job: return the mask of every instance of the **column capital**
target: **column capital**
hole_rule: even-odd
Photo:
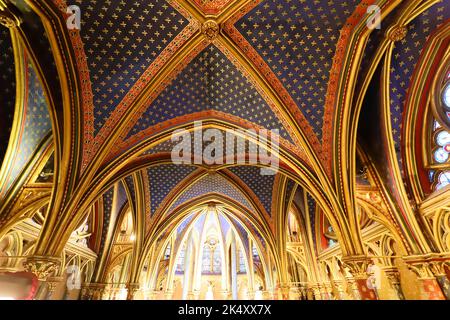
[[[391,283],[394,284],[400,283],[400,274],[398,268],[393,266],[388,266],[390,267],[382,267],[381,270],[384,271],[385,274]]]
[[[138,283],[129,283],[126,285],[127,291],[127,300],[133,300],[135,295],[138,290],[139,292],[140,284]]]
[[[433,278],[437,276],[442,276],[446,275],[445,266],[450,266],[450,254],[429,253],[431,254],[421,255],[407,256],[403,257],[404,262],[406,263],[407,267],[418,275],[419,279],[429,279]]]
[[[318,300],[322,300],[321,289],[321,285],[318,283],[311,283],[313,284],[308,284],[308,288],[312,293],[315,299]]]
[[[83,300],[101,300],[103,297],[104,292],[107,286],[107,284],[103,283],[86,283],[81,286]]]
[[[422,281],[423,286],[422,291],[422,298],[428,300],[442,300],[450,298],[450,293],[448,289],[449,283],[444,267],[450,262],[449,254],[431,253],[425,255],[407,256],[403,258],[409,269],[413,271],[417,275],[419,280]]]
[[[44,256],[31,256],[26,259],[23,265],[26,270],[36,275],[39,281],[45,281],[49,276],[58,272],[61,263],[61,259],[59,258]]]
[[[388,266],[390,267],[383,267],[382,270],[384,272],[390,283],[396,292],[398,297],[401,301],[405,299],[402,288],[401,287],[400,277],[400,273],[397,267],[393,266]]]
[[[364,256],[346,256],[348,257],[343,257],[342,260],[343,264],[350,269],[350,272],[355,280],[364,280],[368,278],[369,276],[367,272],[368,268],[369,264],[370,266],[371,261],[368,257]]]

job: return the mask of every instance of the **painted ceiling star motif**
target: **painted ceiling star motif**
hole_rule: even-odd
[[[198,22],[192,19],[189,13],[172,0],[135,1],[103,2],[93,1],[83,1],[79,4],[83,17],[81,21],[81,29],[70,32],[72,43],[74,47],[79,71],[81,76],[88,77],[82,81],[83,104],[84,116],[84,140],[83,169],[94,155],[98,147],[104,142],[129,106],[133,103],[134,99],[142,92],[148,82],[160,69],[165,63],[190,37],[199,27]],[[65,9],[60,0],[54,0],[63,10],[65,15]]]
[[[165,127],[170,127],[176,124],[182,124],[194,120],[208,119],[217,114],[217,118],[221,120],[229,119],[243,127],[253,126],[258,129],[276,130],[275,134],[286,140],[298,154],[302,154],[298,145],[293,144],[290,128],[280,120],[280,116],[275,113],[274,108],[260,89],[238,67],[235,61],[231,60],[224,48],[214,44],[204,42],[179,66],[179,70],[174,70],[172,75],[159,85],[157,90],[153,91],[145,110],[135,113],[134,118],[127,126],[125,130],[127,134],[122,136],[123,143],[119,145],[109,154],[114,154],[137,144]]]

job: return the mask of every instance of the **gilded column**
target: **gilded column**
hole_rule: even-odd
[[[343,285],[343,281],[341,280],[333,280],[333,284],[335,289],[337,293],[336,298],[339,300],[345,300],[345,293]]]
[[[344,264],[349,268],[355,282],[358,293],[361,300],[377,300],[377,295],[375,291],[371,288],[369,288],[368,283],[369,275],[367,272],[370,261],[365,257],[361,257],[347,257],[343,259]]]
[[[405,300],[405,299],[402,288],[401,287],[400,278],[400,274],[397,268],[398,267],[385,267],[381,270],[383,270],[389,281],[391,285],[394,289],[400,301],[401,300]]]
[[[314,300],[322,300],[322,298],[320,284],[317,283],[315,284],[310,285],[309,289],[312,294],[314,298]]]
[[[431,262],[430,266],[434,276],[439,284],[440,287],[442,292],[447,300],[450,300],[450,283],[449,279],[445,270],[445,265],[449,265],[450,261],[444,261],[446,260],[442,261],[439,261]]]
[[[45,291],[46,287],[45,283],[48,277],[58,272],[60,265],[60,258],[37,256],[29,256],[24,263],[25,270],[32,273],[36,276],[39,281],[39,287],[35,296],[34,300],[42,300],[46,299]]]
[[[289,300],[290,298],[290,286],[287,284],[281,284],[279,287],[281,294],[282,300]]]
[[[139,290],[139,284],[137,283],[128,283],[127,286],[127,300],[134,300],[136,294]]]
[[[47,295],[46,300],[51,300],[54,298],[53,296],[57,287],[63,280],[61,277],[50,277],[46,279],[47,289]]]
[[[404,260],[407,264],[408,268],[414,272],[417,276],[421,284],[421,298],[424,300],[445,300],[446,298],[442,290],[439,282],[434,273],[439,274],[439,270],[436,269],[436,264],[432,262],[434,261],[431,255],[426,256],[421,256],[405,257]]]

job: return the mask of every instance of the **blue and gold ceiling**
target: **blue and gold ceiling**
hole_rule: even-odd
[[[279,129],[282,138],[289,139],[289,135],[265,101],[253,86],[221,51],[215,45],[210,45],[202,51],[150,105],[127,135],[126,139],[155,125],[169,120],[189,114],[198,113],[209,110],[213,110],[231,114],[267,129]]]
[[[15,101],[16,86],[15,71],[14,55],[11,36],[9,31],[10,30],[0,25],[0,70],[2,70],[0,77],[0,99],[1,103],[0,110],[0,162],[2,162],[5,155],[13,122]]]
[[[164,0],[158,0],[150,1],[140,0],[136,1],[78,1],[83,16],[81,27],[81,35],[89,69],[93,96],[94,136],[98,133],[138,80],[154,61],[188,24],[188,20]]]
[[[4,190],[11,186],[31,159],[33,155],[44,141],[46,137],[49,137],[51,133],[51,122],[46,97],[39,77],[28,55],[24,51],[23,56],[23,62],[26,72],[21,80],[24,84],[23,91],[19,94],[20,104],[17,115],[19,124],[15,133],[17,143],[13,146],[12,153],[12,161],[13,165],[9,167],[5,181],[3,181]],[[8,84],[4,90],[11,90],[12,86]]]
[[[261,203],[268,214],[271,215],[272,207],[273,187],[274,189],[275,174],[271,175],[262,175],[260,167],[250,166],[238,166],[228,169],[248,186],[253,192],[257,197]]]
[[[443,1],[434,5],[430,8],[422,13],[408,25],[408,31],[405,38],[396,44],[392,56],[390,75],[390,105],[392,132],[399,165],[403,174],[403,161],[401,151],[403,127],[403,116],[408,92],[417,62],[418,62],[424,47],[431,34],[435,31],[446,21],[450,18],[450,1]]]
[[[86,163],[98,159],[98,173],[111,161],[136,147],[142,159],[157,159],[163,153],[170,153],[175,145],[171,140],[158,144],[144,153],[136,146],[150,142],[161,133],[204,119],[227,127],[278,129],[286,152],[282,155],[300,167],[299,148],[313,162],[315,168],[300,168],[312,176],[311,180],[327,185],[326,177],[316,177],[330,168],[323,168],[320,162],[324,159],[332,163],[336,146],[329,142],[326,156],[322,155],[327,135],[333,137],[336,117],[334,107],[327,104],[329,90],[338,48],[342,51],[349,48],[339,45],[344,29],[360,4],[360,0],[250,0],[219,24],[212,40],[204,29],[205,19],[215,20],[218,16],[200,16],[206,12],[219,12],[233,1],[224,0],[213,10],[203,1],[193,0],[188,7],[182,1],[170,0],[103,1],[93,0],[77,0],[83,16],[80,31],[69,32],[72,48],[70,57],[75,58],[81,104],[81,132],[77,132],[82,149],[74,153]],[[233,200],[251,211],[262,208],[270,217],[278,185],[276,175],[262,175],[258,167],[241,166],[224,169],[208,168],[211,172],[178,193],[177,197],[171,193],[191,176],[205,173],[204,168],[163,164],[142,169],[123,179],[116,193],[124,205],[126,190],[132,207],[145,195],[146,211],[150,218],[172,200],[168,213],[189,201],[214,194]],[[449,1],[442,1],[421,14],[409,24],[406,38],[395,44],[390,75],[391,120],[400,166],[402,158],[400,152],[404,105],[415,66],[427,39],[450,15]],[[7,182],[11,184],[45,138],[51,134],[51,122],[43,86],[30,58],[23,54],[25,68],[21,134],[13,167],[9,172]],[[1,121],[12,118],[15,101],[15,69],[10,36],[6,29],[0,29],[0,67],[3,72],[0,76]],[[364,72],[370,62],[371,56],[384,34],[375,30],[369,39],[359,71]],[[112,188],[103,197],[105,220],[112,209]],[[311,223],[314,229],[317,202],[308,194]],[[285,204],[295,188],[295,182],[288,180]],[[10,126],[2,124],[2,138],[9,134]],[[238,154],[247,152],[246,147],[235,150]],[[188,12],[196,5],[195,15]],[[138,154],[133,154],[129,157],[134,161]],[[49,37],[44,37],[43,43],[48,43]],[[54,0],[60,6],[64,1]]]
[[[254,207],[249,202],[243,193],[235,186],[220,174],[214,173],[216,174],[207,174],[188,188],[182,193],[181,193],[177,199],[172,205],[168,211],[171,212],[181,205],[194,199],[199,199],[203,196],[206,196],[210,194],[217,194],[241,204],[244,207],[252,211]]]
[[[339,38],[339,32],[346,20],[353,12],[359,1],[355,0],[351,1],[324,0],[319,1],[265,0],[235,23],[236,28],[270,68],[289,93],[291,98],[302,112],[320,141],[322,136],[325,99],[329,76],[336,45]]]
[[[147,171],[147,176],[149,181],[150,187],[150,193],[151,215],[153,216],[156,211],[160,206],[163,201],[165,200],[169,193],[196,169],[195,167],[189,166],[170,164],[166,164],[158,166],[150,167]]]

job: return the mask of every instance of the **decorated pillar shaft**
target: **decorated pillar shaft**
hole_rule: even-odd
[[[373,287],[370,282],[368,272],[367,272],[370,261],[365,257],[348,257],[344,259],[344,263],[349,269],[354,281],[354,286],[357,290],[361,300],[377,300],[377,295]]]
[[[413,271],[418,277],[418,279],[421,284],[421,299],[426,300],[442,300],[449,299],[449,282],[444,269],[445,261],[437,259],[430,255],[425,257],[406,257],[404,259],[409,269]]]
[[[398,269],[395,267],[385,267],[387,268],[383,268],[383,270],[388,279],[390,284],[395,291],[399,300],[403,300],[405,299],[402,288],[401,289],[400,276]]]

